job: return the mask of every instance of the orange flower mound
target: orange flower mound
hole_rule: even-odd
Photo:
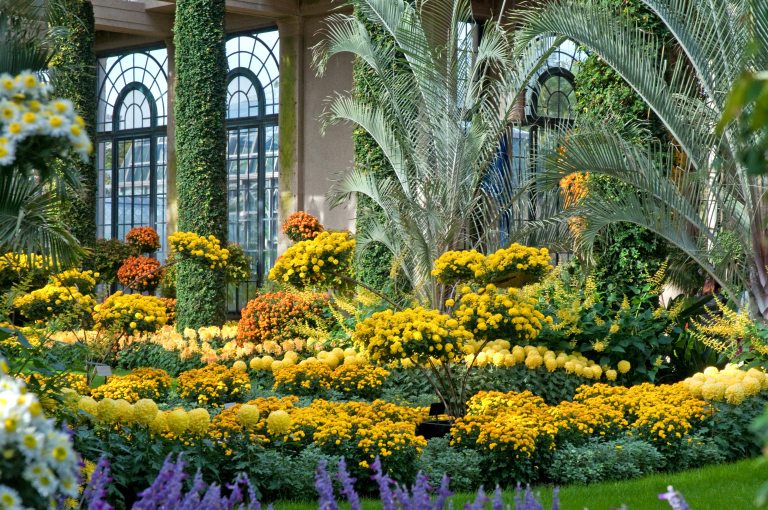
[[[283,232],[294,242],[298,242],[315,238],[320,233],[325,229],[316,217],[303,211],[299,211],[290,215],[283,224]]]
[[[561,193],[564,199],[564,206],[567,207],[578,205],[588,194],[589,188],[588,189],[589,172],[575,172],[562,178],[559,183]]]
[[[174,324],[175,320],[176,309],[177,301],[175,298],[162,297],[158,298],[163,302],[166,308],[167,320],[167,324]]]
[[[121,284],[135,291],[153,291],[159,284],[162,277],[161,264],[156,260],[150,257],[142,256],[137,257],[130,257],[126,259],[118,270],[117,274],[118,280]]]
[[[134,227],[126,234],[125,238],[128,244],[137,249],[141,253],[153,253],[160,249],[160,238],[154,228],[146,226],[141,227]]]
[[[247,303],[246,307],[241,312],[241,318],[238,325],[237,343],[241,346],[247,342],[259,344],[269,341],[282,342],[296,337],[295,327],[304,323],[314,324],[314,317],[321,316],[324,312],[326,298],[318,294],[305,293],[301,294],[285,292],[268,292],[258,296]]]

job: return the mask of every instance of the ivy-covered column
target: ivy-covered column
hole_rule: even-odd
[[[178,229],[207,236],[214,235],[225,245],[227,236],[226,142],[225,115],[227,63],[225,53],[225,0],[177,0],[174,33],[176,73],[175,103],[176,175],[178,203]],[[177,328],[181,329],[223,324],[225,317],[226,293],[223,270],[217,270],[191,260],[184,260],[179,264],[177,276]]]
[[[52,4],[51,13],[51,24],[67,28],[57,40],[57,50],[51,62],[52,76],[56,96],[71,100],[75,109],[84,119],[90,140],[95,140],[95,131],[97,100],[96,85],[96,58],[94,48],[95,28],[93,6],[89,0],[60,0]],[[85,163],[79,156],[72,154],[59,163],[78,170],[81,180],[82,186],[61,209],[73,235],[85,246],[94,246],[96,238],[96,181],[97,177],[94,154]]]

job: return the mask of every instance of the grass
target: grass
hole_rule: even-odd
[[[722,464],[671,474],[657,474],[629,481],[609,482],[585,486],[573,486],[563,487],[560,492],[561,510],[608,510],[618,508],[623,504],[630,510],[670,510],[669,503],[658,500],[658,494],[665,492],[668,485],[672,485],[683,494],[693,510],[716,510],[732,509],[747,510],[755,508],[753,502],[758,489],[768,478],[768,466],[759,459],[751,459],[729,464]],[[275,510],[307,510],[316,508],[316,502],[297,502],[283,501],[275,504]],[[540,487],[541,499],[545,509],[550,509],[552,487]],[[463,508],[464,503],[472,500],[474,495],[460,494],[453,497],[453,507],[457,509]],[[363,505],[366,510],[374,510],[381,507],[376,501],[366,500]],[[512,492],[506,491],[505,501],[512,503]]]

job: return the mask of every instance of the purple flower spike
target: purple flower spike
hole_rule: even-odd
[[[319,496],[318,505],[318,509],[323,510],[338,510],[338,506],[335,499],[333,487],[331,479],[327,471],[327,465],[324,459],[319,462],[316,472],[315,481],[315,486]]]
[[[88,503],[88,510],[112,510],[113,507],[106,502],[107,488],[111,482],[111,478],[109,474],[109,461],[103,456],[98,462],[92,475],[91,479],[83,493],[83,501]]]
[[[670,505],[673,510],[691,510],[689,506],[683,496],[670,485],[666,493],[659,494],[659,499],[666,500]]]
[[[354,488],[355,479],[349,475],[344,458],[341,458],[338,464],[338,472],[337,476],[342,485],[342,493],[350,504],[350,510],[363,510],[357,493]]]
[[[497,485],[492,502],[492,510],[504,510],[504,505],[501,488]]]
[[[437,491],[437,497],[434,503],[434,510],[441,510],[445,508],[445,505],[448,500],[453,494],[449,489],[450,481],[449,477],[445,474],[442,479],[441,484]]]
[[[484,491],[482,485],[478,490],[474,502],[465,504],[465,510],[482,510],[485,506],[489,499],[486,495]]]

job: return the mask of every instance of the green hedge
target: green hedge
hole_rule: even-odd
[[[225,53],[225,35],[224,28],[225,0],[178,0],[177,5],[174,32],[177,83],[176,87],[175,106],[179,230],[217,236],[225,245],[227,240],[227,193],[225,112],[227,63]],[[185,260],[178,265],[177,288],[177,327],[181,330],[187,327],[196,328],[208,325],[221,325],[225,319],[226,293],[223,270],[212,270],[193,261]]]
[[[50,64],[54,95],[72,100],[76,110],[85,120],[87,130],[91,140],[95,140],[95,131],[97,100],[96,85],[96,58],[94,50],[94,37],[95,31],[93,5],[87,0],[60,0],[51,4],[51,24],[67,29],[56,39],[57,50]],[[62,208],[62,216],[66,218],[72,234],[85,246],[94,246],[96,238],[96,195],[97,177],[94,155],[85,163],[78,155],[71,155],[57,164],[76,168],[80,174],[82,186]]]

